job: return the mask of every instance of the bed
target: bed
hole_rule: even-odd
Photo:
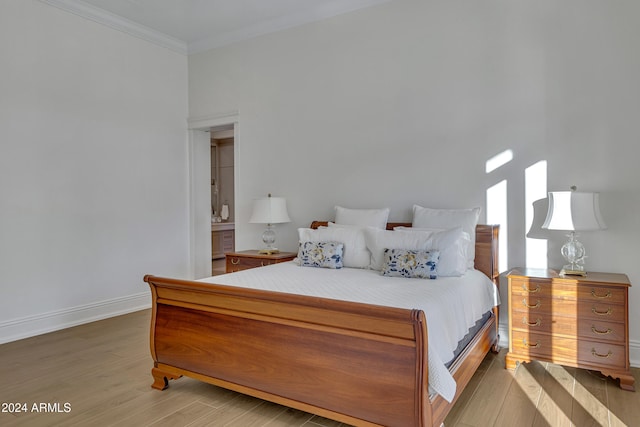
[[[448,400],[430,390],[430,376],[427,318],[423,310],[387,306],[267,290],[246,288],[215,283],[215,277],[207,281],[193,281],[147,275],[144,279],[150,286],[152,295],[152,311],[150,345],[154,365],[152,369],[153,389],[164,390],[174,380],[184,375],[222,387],[354,425],[373,426],[439,426],[489,350],[497,351],[498,333],[498,307],[494,306],[485,320],[447,368],[456,385],[454,393]],[[483,273],[497,286],[498,226],[477,225],[475,236],[475,269]],[[410,223],[389,223],[386,228],[411,227]],[[326,226],[326,222],[313,221],[311,229]]]

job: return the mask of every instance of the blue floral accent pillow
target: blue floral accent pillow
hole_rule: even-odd
[[[439,251],[435,250],[415,250],[393,249],[384,249],[384,259],[382,273],[384,276],[397,277],[414,278],[437,279],[437,265],[439,257]]]
[[[318,267],[324,268],[339,269],[343,267],[343,258],[344,246],[342,243],[334,242],[313,242],[308,241],[299,243],[298,259],[301,266]]]

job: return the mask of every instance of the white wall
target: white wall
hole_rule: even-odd
[[[189,273],[187,139],[187,57],[33,0],[2,0],[0,6],[0,342],[7,341],[147,306],[150,302],[148,286],[142,280],[145,273],[186,277]]]
[[[630,290],[632,361],[640,365],[640,268],[636,260],[640,229],[640,172],[636,165],[640,149],[640,56],[638,48],[640,3],[631,1],[568,0],[491,0],[476,2],[457,0],[398,0],[375,7],[195,55],[189,57],[189,115],[196,117],[239,111],[237,199],[237,249],[259,246],[261,226],[247,224],[252,199],[268,193],[287,197],[293,223],[278,226],[280,248],[296,249],[296,227],[307,225],[313,219],[332,219],[334,204],[355,207],[392,207],[391,220],[410,220],[410,207],[415,203],[436,207],[485,207],[485,191],[494,184],[507,180],[508,222],[508,268],[525,263],[524,170],[542,159],[548,162],[548,190],[561,190],[575,184],[581,189],[601,192],[602,212],[610,229],[581,236],[589,252],[588,269],[627,273],[635,286]],[[513,150],[514,160],[491,174],[485,174],[485,161],[506,149]],[[560,267],[559,246],[565,238],[559,232],[550,243],[550,267]]]

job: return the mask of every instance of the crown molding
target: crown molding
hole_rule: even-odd
[[[335,0],[324,3],[315,8],[301,12],[287,15],[246,27],[208,37],[188,43],[118,15],[92,5],[81,0],[38,0],[41,2],[84,18],[93,21],[184,55],[201,52],[228,45],[245,40],[322,20],[368,7],[391,1],[392,0]]]
[[[336,0],[319,5],[312,9],[279,17],[268,21],[261,22],[255,25],[197,40],[188,44],[188,54],[198,53],[250,39],[263,35],[280,31],[322,20],[368,7],[391,1],[391,0]]]
[[[130,35],[155,44],[181,54],[186,55],[188,51],[187,43],[145,26],[137,23],[84,2],[77,0],[38,0],[44,3],[84,18],[123,32]]]

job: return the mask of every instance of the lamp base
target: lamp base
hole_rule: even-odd
[[[561,249],[561,253],[565,259],[570,264],[564,265],[560,273],[561,276],[586,276],[587,274],[584,268],[584,260],[586,256],[586,252],[584,246],[577,239],[577,234],[572,230],[568,236],[569,240],[565,243]]]
[[[564,266],[560,272],[560,276],[579,276],[583,277],[587,276],[587,273],[582,266],[574,264],[569,264]]]
[[[270,255],[272,254],[276,254],[280,253],[279,249],[275,248],[264,248],[266,249],[262,249],[258,250],[258,253],[261,254],[266,254]]]
[[[279,253],[279,250],[273,246],[276,239],[276,234],[273,229],[272,224],[267,224],[267,229],[263,232],[262,237],[263,242],[266,247],[259,250],[259,254],[274,254]]]

